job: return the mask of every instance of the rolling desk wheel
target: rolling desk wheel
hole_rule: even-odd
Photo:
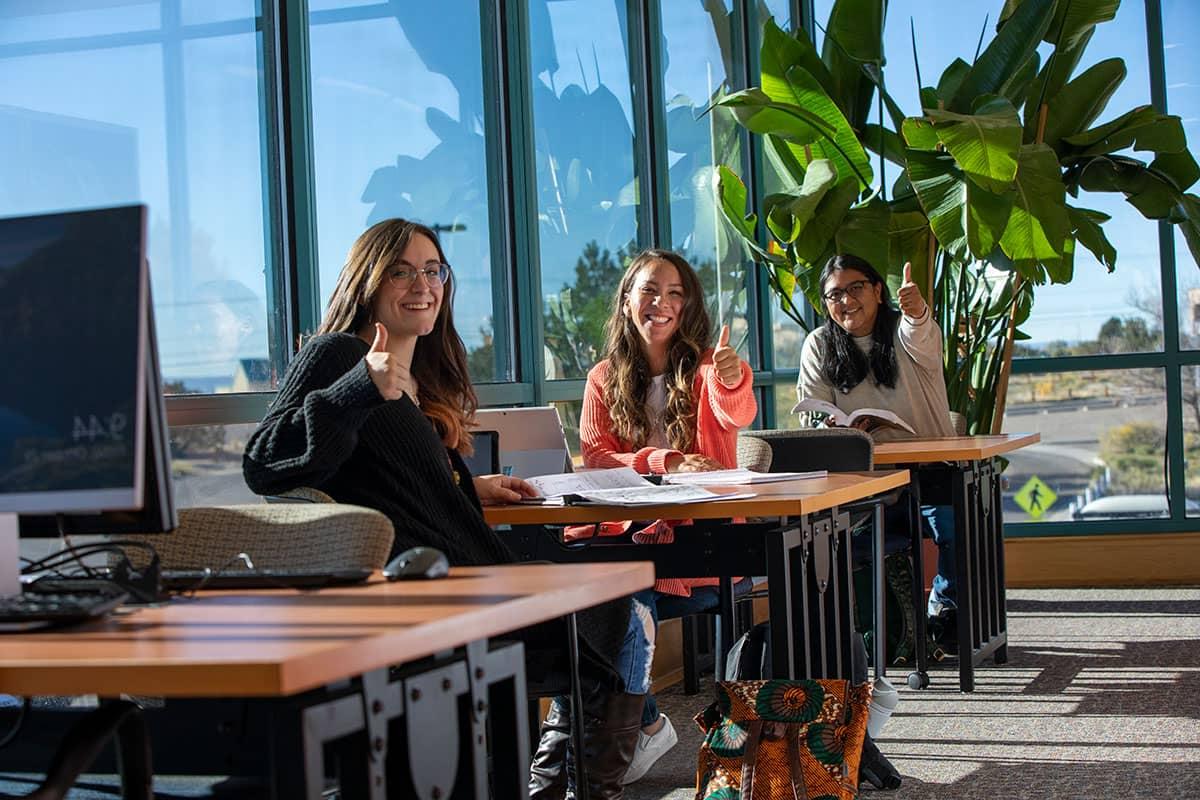
[[[929,687],[930,683],[929,677],[927,672],[914,670],[907,675],[907,685],[913,689],[924,689]]]

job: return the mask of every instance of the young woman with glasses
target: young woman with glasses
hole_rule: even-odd
[[[452,565],[482,565],[513,562],[513,555],[482,518],[481,503],[513,502],[537,492],[523,480],[505,475],[472,476],[462,457],[471,453],[470,423],[478,403],[468,376],[465,350],[452,319],[453,276],[434,230],[416,223],[393,218],[372,226],[354,242],[316,336],[307,341],[289,366],[269,411],[247,443],[242,466],[247,485],[258,494],[276,494],[303,486],[320,489],[338,501],[376,508],[391,518],[395,531],[393,554],[421,544],[443,550]],[[620,798],[622,778],[635,748],[648,677],[645,665],[653,648],[648,609],[626,599],[580,613],[580,649],[585,678],[585,760],[592,798]],[[565,652],[565,627],[545,625],[515,634],[526,642],[530,675],[544,675],[548,669],[546,659]],[[555,774],[560,799],[567,790],[564,745]]]
[[[888,408],[911,425],[919,438],[954,436],[943,373],[941,333],[906,263],[898,296],[898,310],[892,306],[890,292],[882,276],[866,261],[849,253],[830,258],[819,275],[828,319],[804,340],[797,391],[798,399],[819,398],[848,413],[863,408]],[[929,600],[931,632],[944,631],[940,639],[945,649],[953,651],[948,637],[955,629],[952,617],[955,604],[953,515],[949,506],[922,506],[924,522],[939,548],[938,571]],[[879,442],[912,436],[906,432],[890,426],[867,431]],[[906,526],[902,516],[889,517],[889,529],[902,532]]]
[[[715,348],[711,348],[712,328],[699,278],[686,260],[674,252],[648,249],[631,261],[617,289],[607,331],[604,359],[588,373],[580,425],[581,444],[586,467],[629,466],[641,473],[693,472],[736,467],[737,431],[752,422],[757,410],[750,368],[729,344],[729,327],[723,327]],[[655,611],[655,620],[681,616],[717,607],[717,579],[658,579],[654,588],[638,596]],[[630,783],[642,777],[654,762],[678,740],[669,719],[659,713],[652,694],[648,694],[637,752],[625,780]],[[669,523],[659,521],[648,526],[638,525],[633,537],[638,542],[670,541],[674,536]],[[601,535],[622,533],[632,526],[629,522],[603,524]],[[749,579],[735,585],[737,594],[749,590]]]

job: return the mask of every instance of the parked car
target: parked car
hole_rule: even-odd
[[[1125,495],[1111,495],[1095,499],[1074,511],[1072,517],[1076,520],[1100,520],[1146,518],[1165,518],[1169,516],[1166,494],[1127,494]],[[1188,498],[1185,505],[1188,516],[1200,515],[1200,502]]]

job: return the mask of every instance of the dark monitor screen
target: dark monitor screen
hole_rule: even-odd
[[[499,435],[497,431],[490,430],[474,430],[472,434],[472,443],[474,450],[472,455],[463,460],[474,476],[496,474],[500,472]]]
[[[165,451],[165,427],[154,340],[145,249],[146,207],[126,206],[0,220],[0,363],[5,364],[0,374],[0,512],[97,515],[101,512],[137,512],[170,488]]]

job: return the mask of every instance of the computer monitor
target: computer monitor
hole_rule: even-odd
[[[17,526],[11,515],[22,514],[19,527],[22,536],[56,536],[68,533],[158,532],[175,528],[165,422],[145,254],[146,207],[126,206],[0,220],[0,364],[0,471],[0,538]],[[16,572],[15,541],[0,543],[0,594]]]

